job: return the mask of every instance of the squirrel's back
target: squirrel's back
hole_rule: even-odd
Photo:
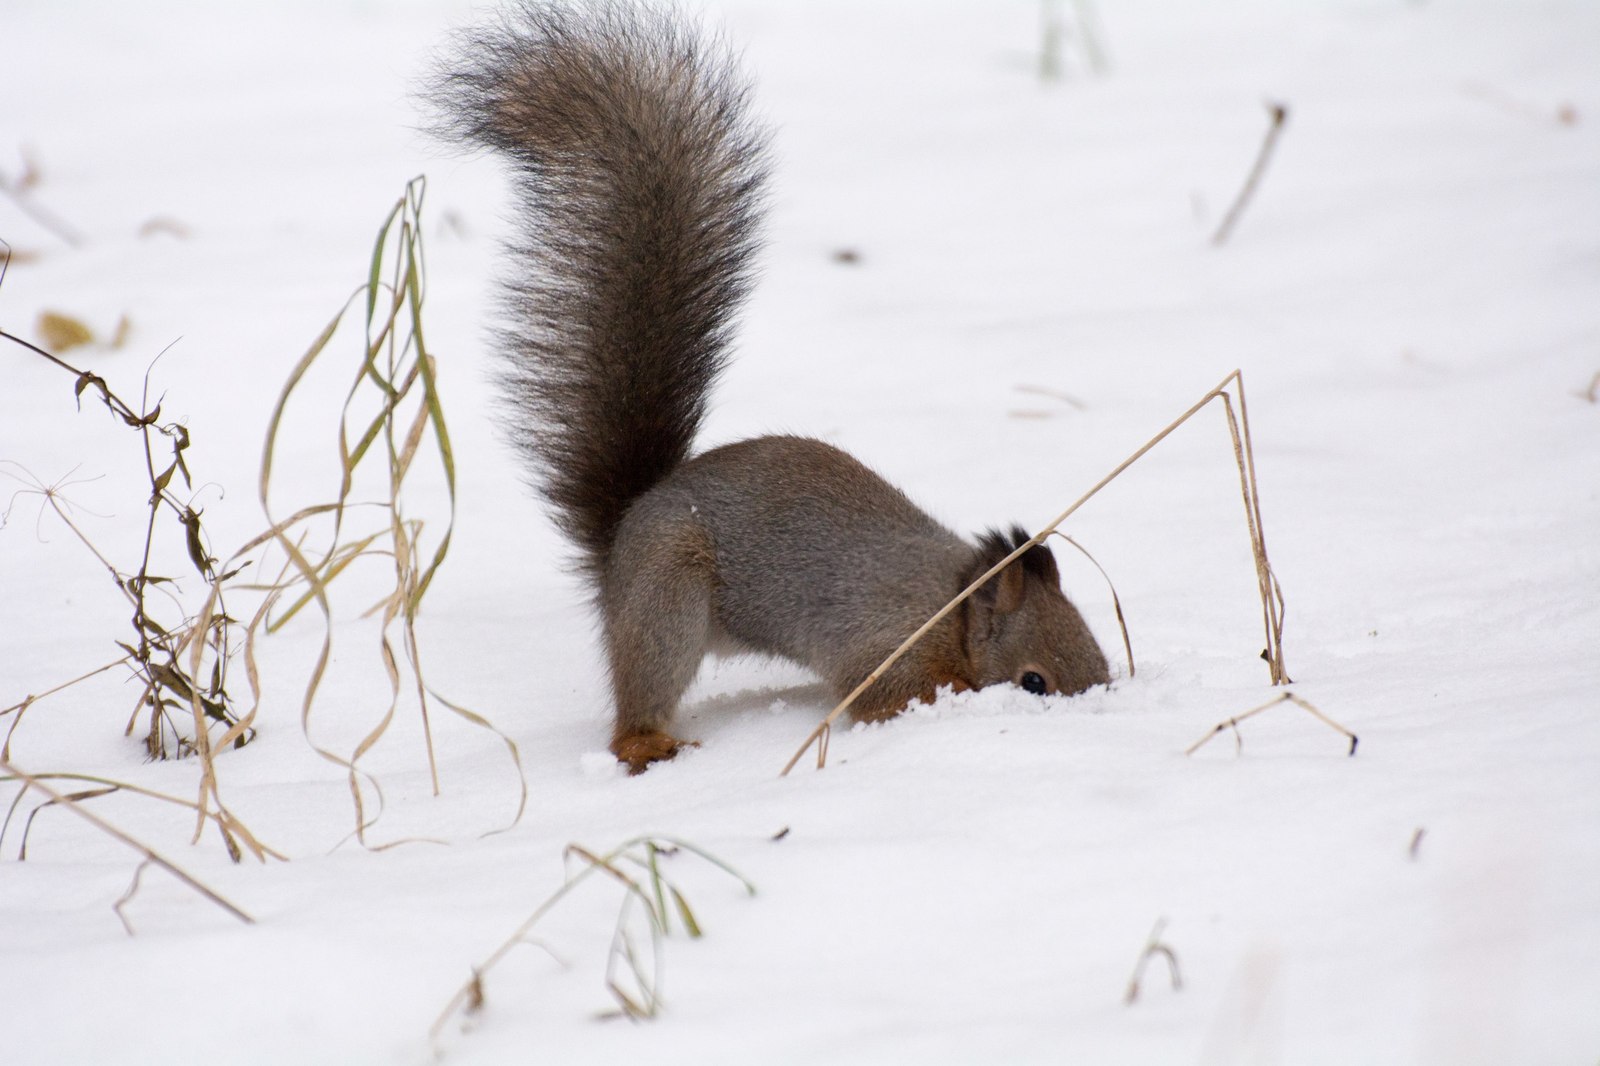
[[[534,460],[538,488],[554,506],[560,527],[578,545],[590,575],[598,578],[627,507],[686,459],[704,415],[707,393],[726,360],[731,318],[749,288],[766,170],[766,133],[747,119],[747,88],[723,46],[664,11],[603,0],[557,3],[521,1],[494,23],[459,36],[428,87],[440,134],[501,152],[514,167],[520,224],[512,245],[513,271],[504,284],[510,327],[500,332],[499,345],[515,443]]]

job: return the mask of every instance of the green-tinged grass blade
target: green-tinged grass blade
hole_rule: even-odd
[[[674,886],[668,885],[669,889],[681,920],[689,937],[697,939],[702,936],[702,931],[686,899],[680,891]]]
[[[380,280],[383,262],[383,255],[389,232],[396,218],[400,216],[405,209],[406,197],[402,195],[395,203],[381,225],[374,246],[369,268],[367,288],[366,317],[369,328],[369,348],[370,346],[370,327],[380,286]]]
[[[649,874],[654,897],[654,909],[656,924],[665,932],[670,932],[669,921],[663,889],[663,879],[659,867],[659,849],[653,840],[646,840],[645,845],[647,859],[646,866]]]
[[[691,853],[722,871],[739,882],[745,889],[748,895],[755,895],[758,889],[751,881],[729,864],[707,851],[691,843],[676,838],[656,837],[658,844],[664,843]]]
[[[259,489],[263,507],[267,506],[273,459],[278,431],[290,397],[305,374],[320,355],[333,336],[349,307],[349,303],[358,294],[357,290],[317,337],[293,369],[279,396],[269,421],[262,462]]]
[[[449,501],[449,519],[432,559],[419,580],[412,598],[412,611],[416,610],[435,575],[447,556],[452,537],[456,511],[457,490],[454,454],[438,393],[431,356],[421,352],[419,359],[424,385],[424,402],[427,406],[445,475]]]
[[[327,561],[320,584],[324,588],[350,565],[367,554],[370,546],[385,534],[380,532],[368,536],[347,545],[341,545]],[[266,630],[269,634],[274,633],[287,623],[308,603],[317,596],[314,588],[304,592],[281,614],[267,622]]]

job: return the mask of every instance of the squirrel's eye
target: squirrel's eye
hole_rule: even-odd
[[[1019,683],[1024,690],[1030,693],[1042,695],[1047,692],[1047,685],[1045,680],[1038,672],[1028,671],[1021,675]]]

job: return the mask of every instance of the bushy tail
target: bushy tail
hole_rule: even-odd
[[[727,49],[661,9],[601,0],[545,3],[520,0],[498,22],[457,37],[427,89],[438,134],[501,151],[515,167],[521,228],[512,246],[515,275],[504,283],[511,324],[499,338],[516,444],[536,461],[539,488],[555,507],[558,525],[580,547],[591,575],[597,577],[628,505],[686,459],[705,412],[708,392],[725,363],[732,316],[749,287],[763,197],[766,133],[747,118],[748,88]]]

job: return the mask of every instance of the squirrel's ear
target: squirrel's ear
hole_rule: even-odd
[[[1023,567],[1017,563],[1013,563],[1000,573],[994,581],[997,588],[993,608],[997,613],[1004,614],[1013,612],[1021,606],[1027,592],[1026,577]]]
[[[1034,578],[1053,588],[1059,588],[1059,574],[1053,556],[1048,547],[1041,544],[1032,547],[974,594],[996,614],[1008,614],[1020,608],[1028,593],[1029,579]],[[984,572],[1031,539],[1026,530],[1014,525],[1008,533],[990,529],[978,538],[978,549],[969,581]]]
[[[1009,614],[1021,606],[1027,591],[1027,568],[1024,564],[1031,552],[1008,566],[978,590],[974,596],[981,604],[997,614]],[[1013,528],[1010,540],[1000,531],[990,530],[979,537],[977,553],[972,567],[970,581],[990,569],[1029,538],[1020,528]]]

